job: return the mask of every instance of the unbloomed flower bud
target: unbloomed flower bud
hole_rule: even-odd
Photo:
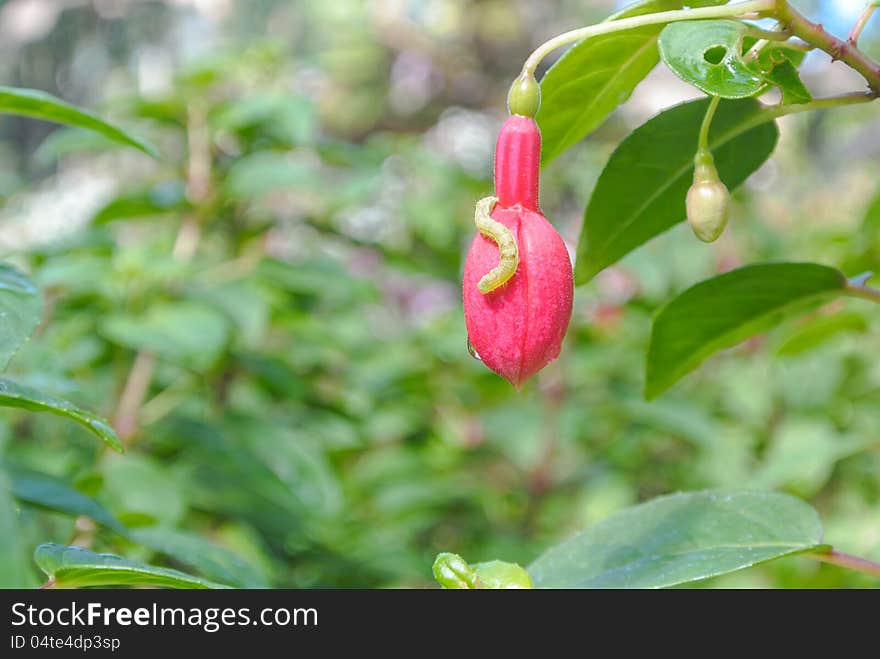
[[[708,160],[698,160],[695,168],[694,181],[687,194],[686,201],[687,219],[695,235],[704,242],[713,242],[721,235],[728,221],[730,196],[727,188],[718,176],[710,155]]]
[[[538,205],[538,184],[540,161],[540,132],[533,118],[515,115],[508,118],[501,130],[496,146],[495,185],[497,202],[490,217],[508,228],[517,242],[519,263],[515,274],[497,289],[484,293],[477,289],[479,280],[499,263],[499,246],[480,232],[475,235],[466,259],[463,280],[463,304],[469,340],[485,365],[518,387],[526,380],[558,356],[571,317],[573,294],[573,273],[568,251],[560,235],[543,216]]]

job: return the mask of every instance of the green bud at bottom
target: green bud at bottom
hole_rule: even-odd
[[[432,569],[435,580],[443,587],[449,589],[473,589],[477,587],[477,575],[475,571],[463,558],[456,554],[444,552],[437,555]]]
[[[697,160],[693,184],[688,191],[686,198],[687,219],[695,235],[704,242],[714,242],[723,232],[728,221],[730,196],[728,190],[718,176],[717,171],[710,160]]]
[[[540,107],[541,99],[541,92],[539,84],[532,74],[521,73],[515,80],[511,86],[508,95],[508,109],[511,114],[529,117],[534,117],[537,113]]]
[[[460,555],[444,552],[437,555],[432,569],[435,579],[443,588],[450,589],[529,589],[533,588],[529,574],[518,564],[494,560],[470,566]]]

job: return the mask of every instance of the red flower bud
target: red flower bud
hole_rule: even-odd
[[[513,115],[504,124],[498,138],[495,157],[495,187],[498,200],[490,216],[509,229],[517,243],[519,262],[515,274],[501,286],[487,293],[478,291],[478,281],[499,263],[499,245],[479,232],[473,240],[465,263],[463,283],[463,300],[466,325],[470,342],[482,361],[490,368],[517,387],[558,356],[571,315],[573,294],[573,276],[570,258],[562,238],[542,214],[538,205],[538,188],[541,146],[539,129],[534,119]]]

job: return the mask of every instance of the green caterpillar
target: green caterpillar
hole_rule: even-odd
[[[490,196],[479,200],[476,205],[474,221],[479,232],[494,241],[498,246],[500,254],[499,263],[479,280],[477,287],[481,293],[486,294],[498,288],[508,281],[516,272],[519,262],[518,248],[513,234],[507,227],[489,216],[497,202],[497,198]]]

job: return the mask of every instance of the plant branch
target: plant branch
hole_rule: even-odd
[[[863,30],[869,21],[874,12],[877,8],[877,4],[872,1],[867,3],[852,29],[848,37],[847,41],[855,47]]]
[[[774,120],[788,115],[810,111],[828,109],[870,102],[878,99],[878,94],[874,92],[854,92],[835,96],[816,99],[806,103],[784,105],[780,104],[768,106],[765,111],[771,114]],[[760,122],[764,121],[763,117]]]
[[[847,287],[847,293],[852,296],[869,300],[880,304],[880,290],[878,290],[863,284],[858,284],[850,282]]]
[[[822,553],[810,553],[806,555],[811,558],[820,561],[861,572],[868,575],[880,577],[880,563],[834,550]]]
[[[751,1],[719,6],[676,10],[635,16],[601,23],[569,31],[549,40],[537,48],[524,63],[523,73],[531,76],[544,58],[550,53],[558,48],[589,38],[619,31],[652,25],[691,20],[744,17],[771,12],[777,7],[777,0],[749,0]]]
[[[172,258],[182,263],[189,263],[194,257],[200,241],[207,206],[211,191],[211,168],[212,164],[211,139],[206,114],[202,108],[190,106],[187,117],[187,138],[188,154],[186,174],[186,186],[187,196],[195,208],[194,212],[183,219],[172,250]],[[114,426],[123,442],[131,439],[138,431],[141,410],[151,385],[156,365],[156,357],[143,350],[138,350],[114,414]]]
[[[813,45],[829,54],[833,60],[841,60],[863,76],[873,92],[880,92],[880,66],[856,47],[855,43],[850,41],[844,41],[828,33],[820,24],[814,23],[802,15],[785,0],[778,0],[774,13],[784,26],[788,28],[792,34]]]

